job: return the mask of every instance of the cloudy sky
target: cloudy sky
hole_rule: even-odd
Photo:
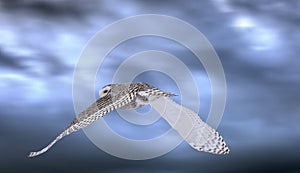
[[[300,39],[300,2],[296,0],[283,1],[275,0],[248,0],[174,1],[145,1],[49,0],[1,0],[0,5],[0,96],[0,172],[121,172],[273,172],[299,172],[300,151],[298,147],[300,140],[300,91],[300,67],[299,51]],[[76,115],[74,110],[72,93],[73,73],[82,51],[90,39],[99,31],[117,20],[140,14],[160,14],[172,16],[188,22],[204,34],[214,47],[222,63],[227,81],[227,102],[223,118],[218,130],[223,136],[231,149],[231,154],[224,156],[219,156],[198,152],[183,143],[166,155],[154,159],[139,161],[124,160],[108,154],[98,148],[80,131],[66,137],[45,154],[33,159],[25,157],[30,151],[39,149],[50,142]],[[159,50],[168,52],[180,58],[189,68],[197,81],[201,98],[200,114],[203,118],[207,117],[210,102],[209,85],[204,69],[191,52],[180,44],[164,39],[147,36],[126,41],[111,51],[101,66],[95,84],[96,88],[111,82],[115,70],[126,58],[141,51],[150,50]],[[162,120],[151,126],[142,128],[126,122],[115,113],[112,113],[104,119],[115,131],[124,136],[136,138],[151,137],[158,135],[168,129],[168,125]],[[136,81],[145,81],[167,90],[177,92],[177,89],[169,78],[159,73],[150,72],[136,78]],[[187,33],[186,38],[194,37]]]

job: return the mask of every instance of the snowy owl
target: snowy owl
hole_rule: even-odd
[[[32,152],[27,156],[32,157],[40,155],[48,150],[58,141],[64,137],[87,126],[115,109],[135,109],[145,105],[150,104],[187,142],[190,145],[197,150],[217,154],[228,154],[229,150],[224,141],[217,131],[201,120],[199,116],[195,112],[176,103],[168,97],[177,95],[170,93],[161,90],[146,83],[140,82],[137,83],[111,84],[103,87],[99,92],[99,99],[82,112],[66,127],[64,131],[57,136],[50,144],[41,150],[36,152]]]

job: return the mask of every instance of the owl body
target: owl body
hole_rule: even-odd
[[[120,109],[125,110],[136,109],[146,105],[151,101],[161,96],[167,97],[174,96],[175,96],[175,94],[169,93],[161,90],[146,83],[141,82],[137,82],[137,83],[114,84],[110,84],[103,87],[99,92],[99,94],[100,98],[107,94],[103,93],[103,91],[109,90],[107,91],[113,98],[117,99],[121,96],[126,94],[130,94],[132,99],[129,103],[119,108]]]

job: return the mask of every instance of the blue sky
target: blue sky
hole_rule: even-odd
[[[91,1],[76,0],[72,1],[20,0],[0,1],[0,91],[0,172],[18,172],[22,171],[41,172],[134,172],[168,172],[215,172],[219,171],[230,172],[298,172],[300,168],[297,162],[300,158],[298,149],[300,129],[299,102],[300,102],[299,53],[300,36],[299,29],[300,22],[299,1],[236,0],[188,1]],[[231,149],[231,154],[226,156],[218,156],[197,152],[184,143],[171,152],[159,158],[143,161],[129,161],[116,158],[100,150],[80,131],[69,136],[62,140],[47,153],[35,159],[26,158],[29,151],[37,149],[47,144],[75,117],[72,98],[72,89],[73,73],[80,54],[89,39],[108,24],[129,16],[148,13],[174,16],[191,24],[204,34],[214,47],[221,60],[227,80],[227,102],[224,115],[218,130],[223,135]],[[197,80],[202,96],[200,111],[203,117],[207,116],[210,100],[208,82],[204,70],[189,50],[172,41],[148,36],[130,40],[119,45],[108,56],[102,66],[96,86],[100,87],[110,82],[114,71],[125,58],[140,51],[154,49],[169,52],[181,58],[190,69]],[[115,112],[105,119],[115,130],[123,135],[141,136],[145,133],[160,133],[169,126],[160,121],[161,129],[146,127],[135,133],[136,127],[124,121]],[[149,73],[139,78],[166,90],[177,91],[172,85],[157,81],[157,77],[168,78],[155,73]]]

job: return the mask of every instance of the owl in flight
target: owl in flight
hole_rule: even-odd
[[[197,150],[217,154],[229,154],[229,149],[223,139],[217,131],[201,120],[199,116],[195,112],[176,103],[168,97],[177,95],[170,93],[161,90],[146,83],[140,82],[137,83],[112,84],[104,86],[99,92],[99,99],[82,112],[66,127],[64,131],[57,136],[50,144],[41,150],[36,152],[32,152],[27,156],[32,157],[40,155],[48,150],[58,141],[64,137],[87,126],[115,109],[135,109],[143,106],[149,104],[158,112],[159,112],[164,119],[183,137],[190,146]]]

